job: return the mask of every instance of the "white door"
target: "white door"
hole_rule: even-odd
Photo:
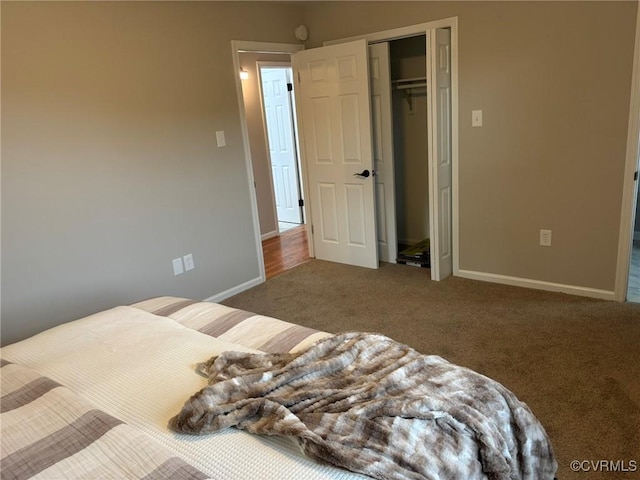
[[[397,256],[397,245],[393,151],[393,145],[391,87],[389,55],[389,46],[388,42],[369,45],[373,148],[375,176],[377,224],[377,234],[379,254],[379,260],[395,263]]]
[[[366,39],[337,45],[307,50],[294,54],[292,60],[297,85],[296,92],[301,148],[307,172],[315,258],[371,268],[378,268],[372,147],[368,55]]]
[[[431,45],[436,49],[430,57],[431,65],[431,80],[436,88],[430,90],[435,93],[432,100],[432,124],[433,138],[429,139],[432,146],[431,165],[430,204],[431,226],[431,279],[440,280],[451,275],[453,270],[452,249],[452,155],[451,104],[452,95],[451,86],[451,38],[449,29],[437,29],[431,31]]]
[[[264,113],[271,164],[277,217],[280,222],[301,223],[301,208],[299,204],[298,171],[293,131],[292,110],[287,85],[290,81],[287,77],[289,69],[285,67],[276,67],[260,66],[260,73]]]

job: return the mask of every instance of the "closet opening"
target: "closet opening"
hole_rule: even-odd
[[[397,250],[395,262],[425,268],[430,268],[430,239],[428,137],[427,70],[426,34],[389,41],[390,74],[391,80],[393,149],[395,193],[395,207]]]

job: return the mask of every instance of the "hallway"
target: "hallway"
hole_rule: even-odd
[[[289,269],[301,264],[309,260],[307,233],[305,224],[292,228],[275,237],[263,241],[262,244],[265,266],[266,278],[269,279],[278,275]]]

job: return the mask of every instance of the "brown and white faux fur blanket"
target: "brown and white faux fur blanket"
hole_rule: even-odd
[[[252,433],[296,437],[303,451],[317,460],[381,479],[523,479],[536,480],[553,479],[557,466],[549,440],[543,428],[526,405],[500,384],[471,370],[452,364],[437,356],[427,356],[380,334],[347,333],[321,340],[305,351],[292,354],[253,354],[226,352],[199,366],[199,371],[209,377],[209,385],[188,400],[179,414],[170,420],[170,427],[179,432],[205,434],[234,426]]]

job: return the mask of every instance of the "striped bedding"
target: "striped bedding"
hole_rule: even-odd
[[[356,480],[364,476],[318,463],[302,455],[298,445],[288,438],[253,435],[234,429],[199,438],[173,432],[168,427],[168,420],[178,412],[187,398],[206,384],[206,380],[195,372],[196,364],[224,351],[259,352],[294,351],[330,334],[216,304],[173,297],[159,297],[128,306],[122,306],[58,326],[27,339],[0,349],[2,388],[0,402],[0,470],[2,479],[174,479],[179,480],[208,478],[225,480],[301,478],[308,480]]]
[[[330,335],[330,334],[269,317],[237,309],[214,303],[197,301],[183,298],[166,296],[149,299],[130,305],[157,315],[170,318],[187,327],[216,338],[257,350],[267,353],[293,353],[306,348],[317,341]]]
[[[0,475],[3,479],[48,478],[74,478],[78,479],[99,478],[124,478],[192,480],[206,479],[208,477],[144,434],[94,406],[59,383],[28,368],[2,360],[0,364],[0,418],[2,423]]]

